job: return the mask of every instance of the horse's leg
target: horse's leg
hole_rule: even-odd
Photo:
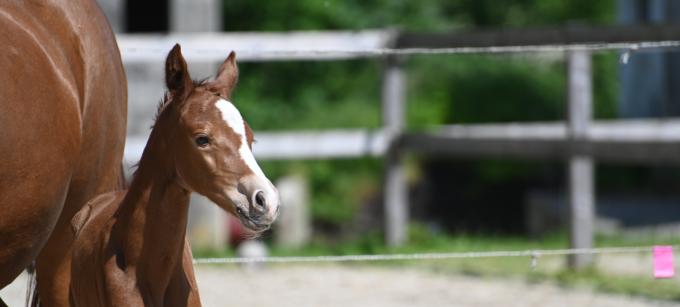
[[[201,305],[199,294],[193,268],[193,259],[189,242],[185,240],[185,244],[183,254],[181,266],[177,266],[176,270],[171,279],[164,300],[166,306],[175,306],[180,307],[189,306],[196,307]]]
[[[0,211],[2,215],[0,219],[0,288],[4,287],[15,279],[35,258],[47,240],[56,222],[66,194],[68,179],[68,170],[62,169],[51,174],[29,174],[37,178],[24,178],[11,176],[17,174],[9,171],[8,177],[4,177],[7,172],[0,176]],[[63,176],[60,183],[58,179],[47,179],[43,176],[58,178]],[[7,170],[1,161],[0,170]],[[54,157],[46,157],[47,160]]]

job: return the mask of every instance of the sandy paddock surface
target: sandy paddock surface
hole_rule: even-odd
[[[375,306],[505,306],[594,306],[629,307],[646,306],[680,306],[675,304],[617,295],[599,293],[586,289],[567,289],[548,283],[531,284],[521,280],[480,278],[467,276],[440,274],[412,269],[382,268],[361,266],[315,265],[279,265],[253,270],[230,266],[218,266],[202,265],[196,267],[199,286],[204,306],[244,306],[253,307],[262,306],[289,307],[321,306],[326,307]],[[11,285],[0,292],[0,296],[11,306],[23,306],[27,278],[23,275]]]

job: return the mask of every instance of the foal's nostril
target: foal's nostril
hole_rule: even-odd
[[[264,211],[267,207],[265,196],[263,191],[261,190],[259,190],[254,193],[254,202],[252,203],[256,204],[258,208]]]

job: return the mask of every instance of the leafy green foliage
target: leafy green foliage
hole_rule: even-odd
[[[361,61],[326,62],[271,62],[263,64],[246,63],[240,64],[240,83],[234,95],[240,109],[251,125],[259,130],[290,129],[309,129],[363,127],[375,127],[379,126],[380,91],[379,64],[374,61],[363,60]]]
[[[415,126],[433,122],[419,111],[429,109],[430,105],[441,104],[445,102],[435,124],[448,123],[467,123],[551,120],[563,119],[565,96],[565,76],[562,63],[533,63],[527,60],[504,57],[472,56],[463,56],[420,58],[413,61],[410,71],[412,97],[409,112],[411,119],[419,119]]]
[[[429,0],[419,1],[397,0],[283,0],[265,3],[245,0],[224,0],[224,29],[230,31],[251,31],[330,30],[344,29],[357,30],[371,28],[398,27],[403,29],[416,31],[423,30],[449,30],[453,28],[468,27],[533,26],[572,23],[610,23],[614,18],[614,0],[591,1],[587,0],[516,0],[512,1],[474,0]]]
[[[338,226],[352,219],[359,205],[369,200],[378,190],[378,180],[380,164],[379,160],[366,158],[367,159],[321,161],[299,161],[295,162],[287,161],[264,161],[260,163],[270,177],[276,178],[291,173],[297,173],[311,179],[309,183],[309,188],[312,193],[311,212],[316,222],[328,225]]]
[[[389,0],[289,0],[263,2],[244,0],[224,0],[224,30],[230,31],[355,30],[378,28],[395,28],[407,31],[448,31],[463,29],[562,25],[572,23],[602,24],[611,22],[614,17],[614,1],[560,0],[526,0],[504,1],[476,0],[429,0],[423,1]],[[564,63],[559,55],[521,56],[413,56],[407,63],[408,91],[407,120],[409,129],[421,129],[449,123],[468,123],[547,120],[556,120],[564,117],[565,87]],[[380,124],[380,94],[382,62],[378,60],[352,60],[332,62],[287,62],[241,63],[241,81],[234,98],[245,117],[256,130],[317,129],[359,127],[378,128]],[[289,172],[301,172],[308,176],[311,185],[313,217],[318,221],[339,225],[351,220],[362,202],[379,194],[381,171],[380,162],[368,159],[336,161],[276,162],[264,163],[264,170],[274,178]],[[615,54],[594,57],[595,114],[599,117],[613,117],[616,113]],[[484,175],[478,184],[483,187],[487,181],[535,172],[533,167],[505,167],[500,164],[484,164],[478,170]]]

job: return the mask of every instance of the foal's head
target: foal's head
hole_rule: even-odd
[[[246,227],[258,231],[266,230],[277,216],[279,207],[278,192],[262,171],[253,156],[251,149],[253,138],[252,131],[230,99],[238,78],[238,71],[235,60],[235,55],[232,51],[219,69],[213,81],[197,83],[192,81],[179,45],[176,45],[169,54],[166,61],[166,82],[169,92],[156,124],[165,117],[170,119],[170,125],[164,125],[168,136],[164,138],[169,151],[174,155],[173,159],[178,183],[188,189],[206,196],[221,207],[238,217]]]

